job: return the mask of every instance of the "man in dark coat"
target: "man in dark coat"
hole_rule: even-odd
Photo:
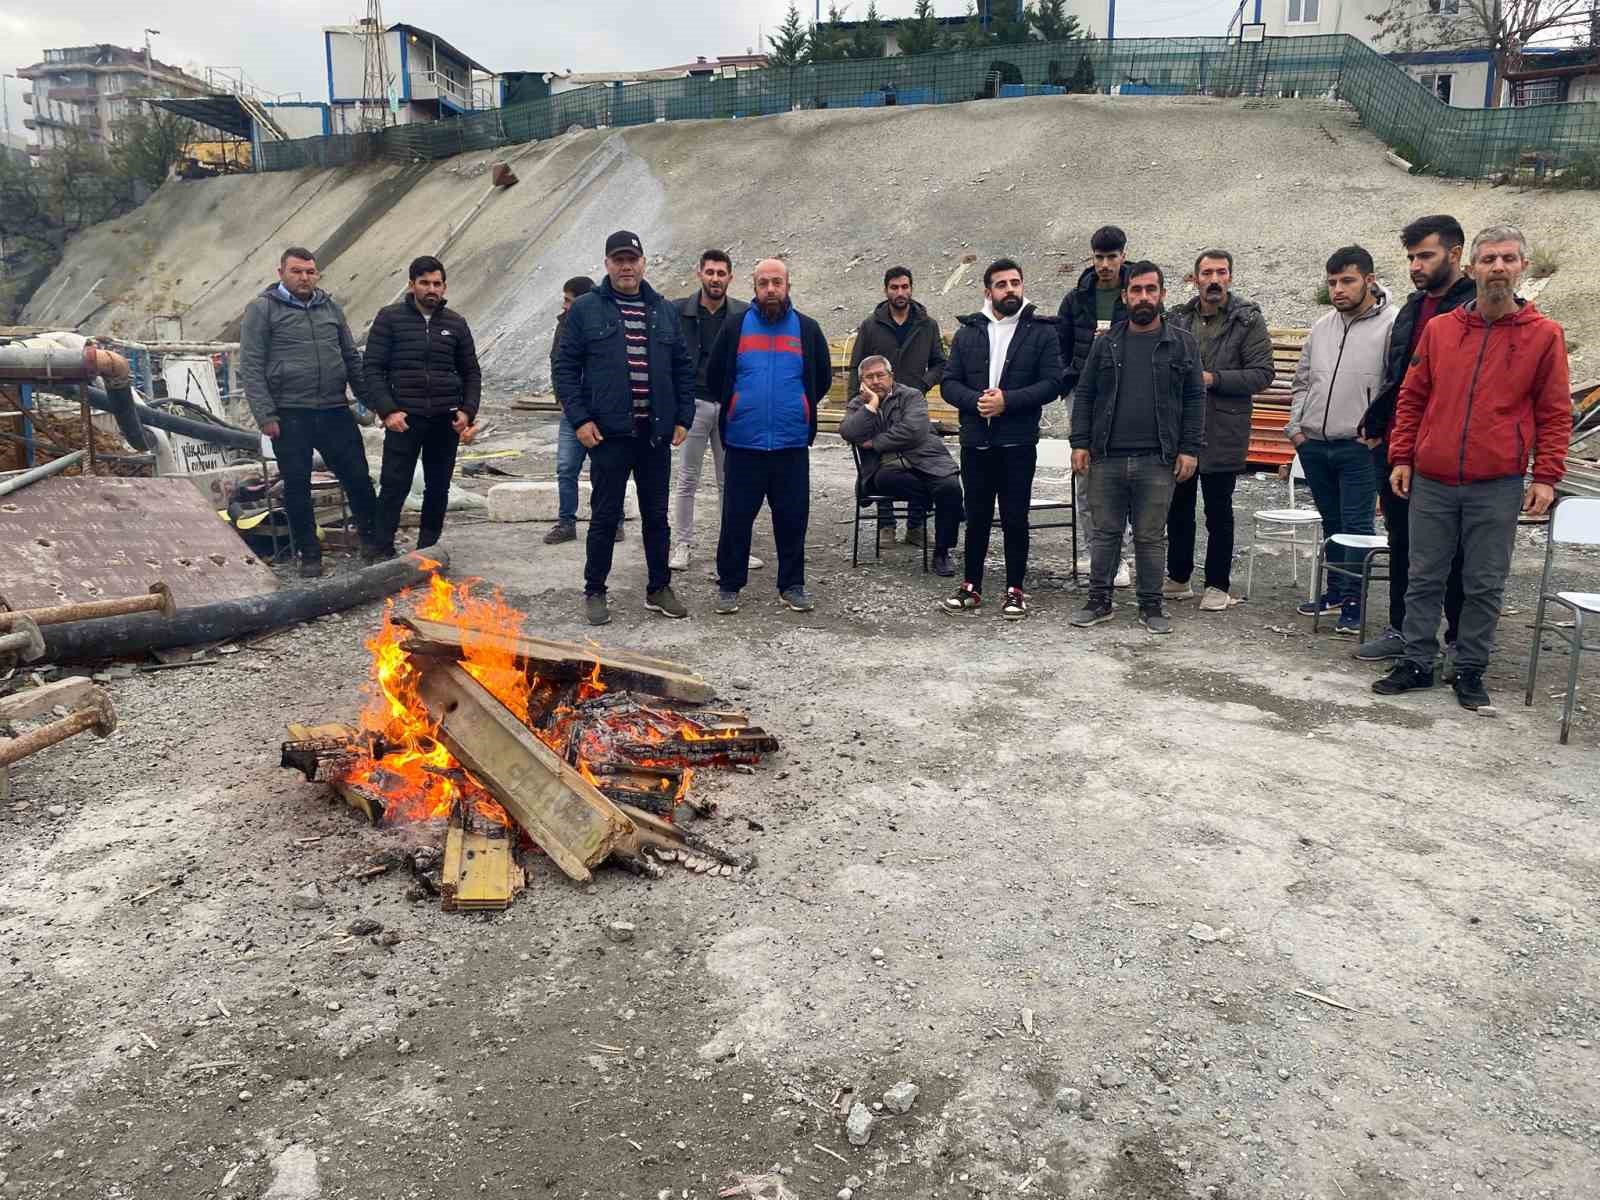
[[[896,382],[889,359],[874,354],[858,362],[860,389],[850,400],[838,430],[842,439],[860,448],[861,466],[858,484],[865,492],[907,500],[925,514],[931,505],[935,513],[933,572],[943,577],[954,576],[949,554],[959,532],[963,495],[956,465],[940,437],[931,430],[925,397],[918,389]]]
[[[1195,262],[1194,279],[1198,295],[1169,315],[1170,324],[1194,335],[1200,350],[1205,390],[1205,445],[1199,456],[1199,471],[1175,486],[1167,521],[1167,580],[1162,593],[1170,601],[1194,598],[1190,581],[1194,567],[1197,498],[1203,493],[1208,540],[1205,559],[1205,589],[1199,607],[1204,611],[1223,611],[1234,602],[1229,595],[1234,539],[1233,495],[1237,478],[1247,465],[1253,396],[1269,387],[1274,377],[1273,350],[1266,320],[1258,305],[1231,292],[1233,257],[1226,249],[1204,250]]]
[[[670,587],[668,499],[672,447],[683,442],[694,419],[694,365],[688,354],[676,308],[644,281],[645,261],[638,235],[626,230],[611,234],[605,246],[606,281],[574,303],[568,313],[558,353],[554,382],[557,398],[591,462],[591,518],[585,549],[585,618],[593,625],[608,623],[607,581],[612,563],[615,533],[622,519],[626,484],[631,475],[639,503],[647,572],[645,609],[676,619],[688,614]]]
[[[927,312],[925,307],[913,299],[913,274],[907,266],[891,266],[884,274],[884,300],[858,328],[851,355],[847,394],[853,397],[860,392],[859,364],[868,357],[881,356],[888,360],[894,380],[925,395],[940,383],[947,362],[938,323]],[[879,544],[893,543],[895,523],[890,502],[879,506]],[[909,511],[907,543],[917,545],[922,533],[918,520],[924,511],[915,500]]]
[[[446,306],[445,266],[434,256],[420,256],[410,263],[408,293],[404,300],[379,310],[367,336],[364,366],[371,405],[386,427],[375,553],[387,558],[395,555],[394,538],[420,455],[424,476],[424,490],[417,549],[434,545],[441,536],[459,441],[470,438],[480,404],[481,374],[471,331],[463,316]]]
[[[1372,448],[1378,481],[1378,497],[1389,545],[1389,620],[1380,636],[1362,644],[1354,654],[1359,660],[1378,661],[1399,658],[1404,650],[1405,595],[1409,584],[1410,544],[1410,500],[1396,493],[1389,482],[1388,450],[1398,394],[1413,354],[1428,322],[1476,298],[1476,284],[1462,272],[1461,258],[1465,245],[1464,231],[1456,219],[1446,214],[1420,217],[1400,231],[1414,290],[1398,313],[1391,332],[1383,384],[1363,417],[1360,432],[1365,444]],[[1456,546],[1442,603],[1445,623],[1443,681],[1453,683],[1455,650],[1463,602],[1463,552]]]
[[[1004,545],[1006,596],[1001,613],[1003,619],[1020,620],[1028,614],[1024,587],[1030,540],[1029,519],[1042,407],[1060,397],[1062,370],[1055,318],[1043,316],[1024,298],[1022,269],[1014,260],[1003,258],[991,263],[984,275],[985,303],[982,311],[960,318],[942,384],[942,396],[960,412],[961,471],[966,502],[963,584],[941,607],[952,616],[976,612],[980,606],[984,565],[998,500]]]

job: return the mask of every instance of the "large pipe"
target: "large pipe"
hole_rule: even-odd
[[[158,410],[132,400],[130,395],[129,415],[142,424],[217,445],[259,452],[261,444],[261,435],[230,424],[199,421]],[[118,415],[117,405],[107,390],[90,385],[85,389],[92,408]],[[123,418],[118,414],[119,427]]]
[[[124,438],[136,452],[151,449],[135,410],[130,363],[123,355],[86,343],[81,352],[51,345],[43,346],[20,344],[0,345],[0,380],[50,383],[58,381],[87,383],[97,378],[104,379],[105,391],[99,391],[104,403],[94,406],[114,415]]]
[[[0,496],[4,496],[45,478],[52,476],[76,464],[86,457],[86,451],[78,450],[37,467],[25,471],[0,481]]]
[[[421,553],[412,553],[317,584],[184,609],[172,618],[150,613],[102,618],[43,628],[46,658],[56,662],[138,655],[157,649],[231,640],[267,629],[295,624],[381,598],[426,581],[435,569],[447,569],[450,555],[438,544]]]

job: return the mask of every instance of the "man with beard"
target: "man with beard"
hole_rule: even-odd
[[[1065,294],[1057,312],[1057,325],[1064,376],[1062,396],[1070,399],[1095,339],[1129,316],[1122,296],[1127,280],[1126,245],[1128,236],[1118,226],[1108,225],[1095,230],[1090,239],[1092,264],[1082,272],[1074,289]],[[1085,554],[1093,543],[1095,525],[1086,476],[1076,477],[1076,520],[1079,526],[1079,544]],[[1127,587],[1132,582],[1126,552],[1128,544],[1125,536],[1119,555],[1116,587]]]
[[[913,274],[907,266],[891,266],[884,274],[884,300],[858,328],[851,353],[847,395],[854,397],[861,393],[859,366],[867,358],[880,355],[888,360],[896,384],[916,390],[925,396],[941,382],[946,362],[939,326],[923,305],[913,299]],[[879,503],[879,545],[894,542],[895,521],[891,501]],[[918,520],[924,511],[919,500],[912,500],[908,515],[907,544],[920,545],[922,530]]]
[[[727,322],[713,347],[707,369],[708,390],[720,409],[720,432],[725,450],[725,482],[717,556],[719,594],[714,611],[722,615],[738,612],[740,593],[748,579],[750,545],[754,522],[764,500],[769,507],[778,561],[776,585],[782,602],[795,612],[810,612],[816,605],[805,587],[805,542],[809,513],[809,448],[816,436],[818,411],[832,383],[831,351],[818,322],[792,308],[787,264],[777,258],[759,261],[754,272],[754,301],[738,322]]]
[[[1205,590],[1199,605],[1202,611],[1223,611],[1234,602],[1229,593],[1234,537],[1233,495],[1237,478],[1247,464],[1254,394],[1269,386],[1274,376],[1273,349],[1266,319],[1257,305],[1231,292],[1233,257],[1226,249],[1204,250],[1195,261],[1194,276],[1199,295],[1170,315],[1173,325],[1194,334],[1200,350],[1206,407],[1205,440],[1196,474],[1176,485],[1168,518],[1167,582],[1162,591],[1167,599],[1192,599],[1197,497],[1203,492],[1208,539],[1205,558]]]
[[[1332,310],[1314,323],[1304,344],[1293,379],[1291,414],[1285,429],[1297,452],[1321,520],[1324,540],[1339,534],[1371,535],[1375,528],[1376,475],[1370,450],[1358,439],[1367,407],[1382,388],[1395,309],[1376,282],[1373,258],[1364,248],[1354,245],[1337,249],[1326,262],[1327,285]],[[1361,622],[1360,579],[1330,572],[1323,596],[1297,606],[1301,615],[1337,612],[1336,634],[1358,635]],[[1330,543],[1325,551],[1329,564],[1347,567],[1361,555]]]
[[[364,363],[370,401],[385,427],[378,526],[375,539],[378,555],[391,558],[402,508],[410,490],[419,456],[424,473],[424,490],[417,549],[434,545],[441,535],[459,441],[470,440],[480,402],[481,375],[471,331],[463,316],[447,306],[445,266],[434,256],[420,256],[410,263],[408,293],[404,300],[379,310],[368,334]]]
[[[984,569],[997,501],[1003,535],[1006,588],[1001,618],[1018,621],[1028,615],[1024,584],[1029,552],[1031,490],[1036,467],[1041,408],[1059,398],[1062,370],[1055,318],[1043,316],[1024,298],[1022,269],[1015,261],[1004,257],[991,263],[984,275],[985,304],[980,312],[959,318],[942,385],[942,395],[960,414],[961,470],[966,506],[963,584],[941,607],[952,616],[976,612],[980,606]]]
[[[749,305],[727,296],[732,270],[731,257],[724,251],[710,248],[702,253],[697,271],[700,287],[696,294],[675,301],[689,353],[696,366],[694,423],[678,453],[675,474],[672,524],[674,547],[670,561],[673,571],[688,568],[694,550],[695,502],[708,446],[711,450],[720,499],[724,490],[724,449],[718,429],[719,411],[708,390],[707,367],[713,345],[728,320],[738,323]],[[760,569],[765,563],[752,554],[749,566]]]
[[[631,475],[639,504],[647,573],[645,609],[670,618],[686,618],[687,611],[670,586],[668,500],[672,448],[683,443],[694,418],[694,365],[688,356],[677,311],[644,280],[646,266],[639,237],[628,230],[611,233],[605,244],[606,281],[571,305],[563,331],[554,378],[556,396],[591,462],[591,518],[585,547],[585,617],[592,626],[611,620],[606,586],[613,559],[615,532],[622,521],[626,485]]]
[[[1495,225],[1481,231],[1472,241],[1470,260],[1477,298],[1428,324],[1415,349],[1399,393],[1390,441],[1391,487],[1410,503],[1410,576],[1406,595],[1403,656],[1372,689],[1385,696],[1432,686],[1441,605],[1452,560],[1459,545],[1463,554],[1463,590],[1454,687],[1460,705],[1473,710],[1491,704],[1482,680],[1491,654],[1520,511],[1539,517],[1549,510],[1564,472],[1572,421],[1567,355],[1562,327],[1515,294],[1528,262],[1527,240],[1513,225]],[[1533,459],[1532,482],[1523,488],[1530,452]]]
[[[360,357],[340,306],[316,284],[320,276],[312,251],[291,246],[280,255],[279,281],[249,303],[243,317],[240,341],[240,373],[251,412],[262,433],[271,440],[284,487],[284,505],[302,579],[321,576],[323,563],[310,491],[313,457],[317,452],[342,485],[360,532],[365,559],[378,558],[375,537],[377,506],[361,436],[347,402],[346,387],[365,403],[367,390]]]
[[[1084,628],[1113,618],[1111,598],[1124,526],[1132,523],[1135,554],[1135,582],[1141,622],[1151,634],[1170,634],[1172,626],[1162,607],[1163,539],[1174,487],[1194,476],[1204,439],[1205,399],[1200,349],[1193,335],[1163,318],[1164,274],[1152,261],[1131,264],[1124,296],[1129,316],[1094,343],[1075,390],[1071,435],[1073,471],[1087,476],[1092,505],[1099,516],[1092,548],[1088,601],[1070,622]]]
[[[1380,636],[1361,645],[1354,654],[1357,659],[1375,661],[1398,658],[1402,654],[1405,600],[1409,576],[1409,500],[1396,494],[1389,483],[1388,442],[1398,393],[1406,371],[1424,329],[1434,317],[1449,312],[1474,298],[1476,285],[1462,273],[1461,260],[1465,245],[1464,231],[1456,219],[1447,215],[1419,217],[1400,232],[1415,290],[1395,317],[1383,384],[1363,418],[1359,434],[1372,451],[1378,482],[1378,496],[1389,544],[1389,623]],[[1453,558],[1443,603],[1445,620],[1444,682],[1454,681],[1454,653],[1462,604],[1462,560],[1459,546]]]

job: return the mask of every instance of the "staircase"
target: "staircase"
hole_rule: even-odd
[[[264,138],[281,141],[288,140],[288,135],[270,114],[267,108],[253,97],[241,92],[234,93],[243,110],[252,120]]]

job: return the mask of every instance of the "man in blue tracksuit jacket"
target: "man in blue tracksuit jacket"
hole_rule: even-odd
[[[724,490],[717,560],[719,591],[716,613],[736,613],[739,593],[747,581],[753,524],[764,499],[769,506],[778,560],[777,585],[782,601],[795,611],[808,611],[815,606],[804,585],[804,553],[809,511],[809,448],[816,435],[819,408],[832,382],[830,347],[817,322],[791,307],[787,266],[779,259],[766,259],[755,266],[753,303],[740,320],[727,323],[713,346],[707,365],[707,391],[720,408],[719,427],[725,449]]]

